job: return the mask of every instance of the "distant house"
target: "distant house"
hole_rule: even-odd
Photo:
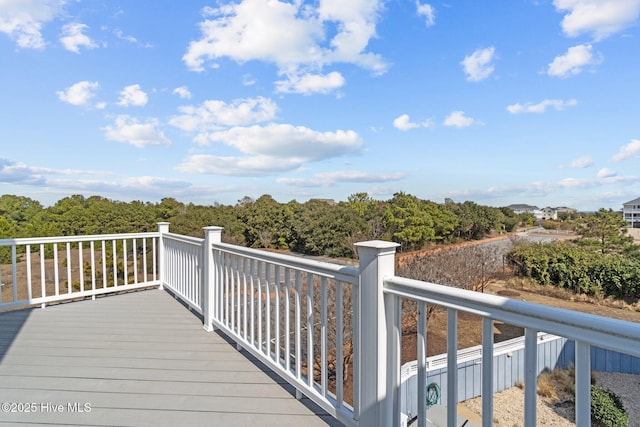
[[[514,211],[515,214],[529,213],[534,214],[540,210],[537,206],[533,206],[525,204],[513,204],[506,207],[509,208]]]
[[[559,214],[565,213],[568,214],[573,215],[577,214],[577,209],[566,207],[556,207],[555,209],[558,215]]]
[[[623,216],[627,223],[630,228],[640,228],[640,198],[637,198],[623,204]]]
[[[536,219],[545,220],[557,220],[560,214],[564,213],[571,214],[576,214],[577,210],[572,208],[564,207],[558,207],[554,208],[550,207],[546,207],[541,209],[536,206],[529,205],[525,204],[515,204],[507,206],[507,207],[513,210],[516,214],[526,213],[530,213],[534,215]],[[639,225],[640,223],[640,217],[639,219]]]
[[[536,216],[538,219],[547,220],[557,220],[558,216],[558,213],[556,209],[550,207],[546,207],[542,209],[541,209]]]

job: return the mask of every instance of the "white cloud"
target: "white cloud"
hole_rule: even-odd
[[[327,94],[341,87],[345,84],[345,80],[341,73],[335,71],[325,75],[319,74],[307,74],[300,76],[295,75],[288,77],[288,79],[275,82],[276,92],[281,93],[296,93],[305,95],[309,95],[315,93]]]
[[[148,100],[148,96],[141,88],[139,84],[133,84],[125,87],[120,93],[120,98],[117,104],[124,107],[129,106],[143,106],[147,104]]]
[[[96,92],[101,86],[96,82],[83,81],[76,83],[62,91],[56,92],[60,100],[76,106],[88,106],[91,100],[96,96]]]
[[[0,183],[10,183],[24,185],[48,185],[52,183],[50,176],[74,176],[75,179],[80,176],[108,176],[113,174],[111,172],[96,170],[56,169],[43,167],[31,166],[0,157]],[[63,182],[63,179],[58,180]]]
[[[298,6],[278,1],[266,2],[258,0],[245,0],[235,4],[226,4],[217,9],[211,8],[204,8],[205,15],[214,17],[200,23],[201,39],[190,43],[188,49],[183,58],[188,67],[197,71],[202,71],[206,62],[227,56],[239,62],[258,60],[274,62],[283,66],[311,60],[319,60],[321,53],[313,49],[316,45],[316,41],[322,37],[322,29],[319,21],[298,19]]]
[[[123,40],[141,47],[145,48],[149,48],[153,47],[153,45],[149,43],[144,43],[139,41],[136,37],[129,35],[125,35],[122,30],[118,29],[115,29],[113,33],[118,39]]]
[[[530,199],[549,196],[563,190],[569,190],[568,196],[572,197],[576,195],[575,189],[585,189],[604,188],[605,186],[623,183],[633,184],[640,182],[640,177],[634,176],[620,176],[605,169],[602,173],[590,178],[564,178],[557,181],[538,181],[516,184],[511,186],[499,187],[490,187],[485,190],[468,190],[452,192],[447,192],[443,197],[460,198],[464,198],[468,200],[496,199],[517,200]],[[604,194],[605,190],[598,190],[597,194]]]
[[[31,186],[30,193],[39,193],[45,197],[65,197],[69,194],[82,194],[89,195],[96,194],[115,199],[149,200],[150,198],[159,200],[164,197],[172,197],[195,201],[199,198],[204,203],[211,203],[204,195],[218,194],[222,192],[234,192],[245,191],[237,186],[229,186],[195,185],[187,181],[163,176],[120,176],[112,172],[103,170],[89,170],[55,169],[28,165],[0,157],[0,183],[15,186]]]
[[[190,183],[185,181],[163,177],[148,176],[116,177],[97,179],[92,176],[87,178],[83,177],[77,177],[73,179],[66,178],[62,179],[54,178],[46,179],[47,193],[58,192],[63,196],[70,193],[98,194],[111,198],[119,198],[144,199],[154,198],[159,199],[170,196],[179,198],[187,195],[191,197],[197,196],[197,189]]]
[[[558,111],[562,111],[568,107],[572,107],[577,105],[577,100],[571,99],[567,101],[556,99],[547,99],[535,104],[531,103],[519,104],[521,103],[512,104],[507,107],[507,111],[512,114],[531,113],[544,113],[549,108],[553,108]]]
[[[430,129],[435,127],[435,122],[433,118],[431,118],[424,120],[421,124],[421,126],[425,128]]]
[[[434,127],[434,123],[433,119],[427,119],[420,123],[411,122],[409,114],[404,114],[394,119],[393,124],[394,127],[402,131],[406,131],[415,128],[421,127],[426,128],[430,128]]]
[[[383,74],[388,68],[388,64],[377,54],[365,52],[368,43],[376,34],[376,28],[379,12],[383,7],[383,0],[357,0],[346,2],[342,0],[322,0],[318,11],[319,19],[323,25],[330,24],[336,24],[336,33],[330,41],[328,46],[319,46],[325,53],[322,59],[325,63],[339,62],[352,63],[370,70],[377,74]]]
[[[319,132],[305,127],[296,127],[285,124],[270,124],[265,126],[235,127],[228,130],[208,134],[208,141],[219,142],[236,149],[244,155],[240,156],[219,156],[200,154],[190,156],[178,167],[179,171],[212,174],[254,176],[268,175],[300,168],[305,164],[356,153],[361,149],[362,141],[356,132],[352,131]]]
[[[443,123],[445,126],[456,127],[460,128],[467,127],[477,124],[481,124],[481,122],[469,117],[467,117],[463,111],[454,111],[446,117]]]
[[[8,159],[0,157],[0,183],[8,183],[26,185],[33,185],[44,184],[45,180],[39,172],[33,168],[21,163],[17,163]]]
[[[574,189],[578,188],[581,189],[590,189],[612,184],[625,183],[633,183],[638,182],[638,178],[634,176],[619,176],[614,172],[605,168],[598,172],[595,178],[565,178],[556,183],[549,183],[550,186],[554,188],[567,189],[565,188]]]
[[[419,124],[411,122],[410,120],[410,116],[407,114],[403,114],[395,119],[393,122],[393,126],[398,129],[404,131],[419,127]]]
[[[597,178],[608,178],[613,177],[617,175],[616,172],[613,171],[607,168],[603,168],[599,170],[597,174]]]
[[[311,178],[279,178],[275,181],[279,183],[300,187],[328,187],[343,183],[376,183],[393,181],[397,181],[406,177],[406,173],[402,172],[390,173],[382,173],[355,171],[336,171],[316,174]]]
[[[84,47],[88,49],[93,49],[98,47],[87,35],[83,34],[84,30],[88,29],[87,25],[80,23],[71,23],[63,26],[62,29],[62,35],[60,40],[64,47],[68,50],[76,53],[80,53],[80,47]]]
[[[247,73],[242,76],[242,84],[245,86],[252,86],[256,84],[257,80],[257,79],[252,76],[251,74]]]
[[[123,31],[119,29],[115,29],[113,33],[118,39],[123,40],[129,42],[133,44],[138,44],[138,40],[134,36],[126,35],[125,35]]]
[[[282,159],[269,156],[248,156],[244,157],[224,156],[218,156],[203,154],[198,154],[190,156],[176,168],[179,172],[233,176],[264,176],[271,175],[296,169],[302,164],[294,159]]]
[[[565,78],[573,76],[581,73],[584,67],[591,65],[596,65],[602,62],[601,58],[594,57],[591,45],[578,45],[569,48],[565,54],[554,58],[553,62],[549,64],[547,72],[550,76]]]
[[[334,132],[320,132],[301,126],[294,126],[287,124],[270,124],[265,126],[237,127],[222,131],[210,133],[209,139],[214,142],[221,142],[227,145],[232,146],[244,153],[266,155],[282,158],[294,158],[302,162],[312,162],[357,152],[361,147],[362,141],[356,132],[339,130]]]
[[[2,0],[0,3],[0,32],[6,33],[20,48],[42,49],[47,45],[41,33],[43,25],[53,20],[58,14],[62,12],[65,0]]]
[[[587,156],[584,156],[573,159],[566,165],[562,165],[561,168],[571,168],[578,169],[585,168],[592,165],[594,161],[591,157]]]
[[[115,120],[114,125],[104,127],[105,139],[130,144],[140,148],[152,145],[170,145],[171,141],[167,139],[163,132],[158,129],[159,123],[157,119],[150,119],[145,122],[141,122],[137,119],[126,115],[120,115]]]
[[[185,181],[184,181],[162,177],[148,176],[139,176],[135,177],[126,177],[118,182],[118,187],[146,190],[148,189],[177,188],[185,188],[190,186],[191,184]]]
[[[592,33],[595,40],[601,40],[632,25],[636,20],[640,13],[640,0],[554,0],[554,5],[559,12],[568,12],[564,17],[562,23],[563,30],[567,36],[574,37],[586,33]]]
[[[479,49],[467,56],[465,58],[461,63],[467,76],[467,81],[480,81],[489,77],[494,70],[494,67],[492,62],[495,58],[495,47],[488,47],[490,48]]]
[[[630,143],[624,146],[620,147],[620,148],[617,154],[613,156],[613,161],[621,161],[627,159],[636,157],[640,157],[640,140],[634,138]]]
[[[361,0],[353,1],[327,0],[321,1],[317,8],[301,1],[289,2],[274,0],[266,2],[262,0],[243,0],[237,3],[223,5],[218,8],[206,8],[202,10],[208,19],[200,23],[201,38],[190,43],[182,59],[191,70],[203,71],[206,66],[217,66],[216,60],[226,57],[240,63],[257,60],[275,64],[282,75],[319,74],[323,67],[338,62],[354,64],[380,74],[387,70],[388,64],[378,55],[366,51],[368,43],[374,35],[382,0]],[[325,27],[336,29],[329,38]]]
[[[216,130],[229,126],[238,126],[254,124],[272,120],[275,118],[278,110],[277,104],[270,99],[262,97],[255,98],[237,99],[229,103],[218,100],[209,100],[204,102],[199,106],[183,106],[178,108],[182,115],[171,117],[170,124],[182,130],[190,132],[196,131],[201,132]]]
[[[177,95],[181,98],[186,99],[190,99],[192,95],[188,88],[185,86],[181,86],[176,88],[171,92],[176,95]]]
[[[425,23],[427,27],[435,25],[435,9],[429,4],[422,4],[417,0],[416,1],[417,14],[425,17]]]
[[[577,188],[587,188],[592,186],[595,184],[593,180],[587,179],[568,177],[570,178],[565,178],[561,180],[556,183],[557,187],[574,189]]]

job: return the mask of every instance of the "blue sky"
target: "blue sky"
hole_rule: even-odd
[[[601,207],[619,209],[622,203],[640,196],[640,25],[640,0],[510,0],[506,1],[318,0],[159,1],[155,0],[0,0],[0,194],[25,195],[48,205],[71,194],[98,195],[117,200],[159,201],[163,196],[198,204],[233,204],[244,196],[271,195],[280,202],[318,198],[342,200],[359,191],[384,201],[400,190],[438,203],[447,198],[496,206],[519,203],[593,210]]]

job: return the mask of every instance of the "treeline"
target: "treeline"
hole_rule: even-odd
[[[440,204],[405,193],[396,193],[390,200],[380,201],[363,192],[349,196],[348,201],[336,203],[324,200],[310,200],[302,204],[294,200],[287,203],[279,203],[268,194],[255,199],[245,197],[233,205],[204,205],[185,204],[171,198],[164,198],[160,203],[120,202],[97,196],[85,197],[78,195],[67,197],[46,208],[37,201],[23,196],[7,195],[0,196],[0,238],[69,235],[101,234],[152,231],[157,229],[156,222],[167,221],[171,223],[171,232],[202,237],[202,228],[211,225],[224,226],[223,241],[258,248],[286,249],[305,254],[338,257],[354,257],[354,242],[376,239],[390,240],[401,244],[401,250],[416,250],[438,243],[448,243],[485,238],[492,233],[512,231],[519,223],[530,218],[516,215],[511,209],[485,206],[472,202],[456,203],[450,200]]]
[[[558,242],[551,244],[519,244],[509,253],[507,259],[514,268],[517,274],[531,278],[543,285],[551,285],[571,290],[576,293],[610,296],[617,298],[640,298],[640,249],[627,234],[626,223],[619,212],[602,209],[594,213],[583,216],[576,221],[573,228],[582,236],[575,242]]]

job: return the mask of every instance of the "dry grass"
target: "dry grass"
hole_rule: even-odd
[[[572,391],[575,377],[573,368],[565,370],[558,369],[551,371],[543,372],[538,378],[537,389],[538,395],[545,397],[554,402],[570,400],[573,394]]]
[[[640,312],[640,299],[627,300],[619,299],[612,297],[597,296],[592,296],[584,294],[577,294],[569,290],[560,288],[553,286],[547,286],[541,285],[529,278],[517,277],[512,277],[507,280],[507,287],[511,289],[533,292],[537,294],[569,301],[606,307],[619,309],[636,312]]]
[[[552,403],[570,401],[573,397],[573,388],[575,381],[575,371],[573,365],[567,369],[557,369],[550,371],[545,371],[540,374],[537,379],[537,394]],[[524,382],[518,381],[514,386],[520,389],[524,389]],[[595,382],[594,374],[592,373],[591,383]]]
[[[537,386],[537,391],[538,395],[551,399],[555,401],[559,398],[558,394],[558,390],[556,389],[556,385],[550,375],[546,375],[542,374],[538,379]]]

